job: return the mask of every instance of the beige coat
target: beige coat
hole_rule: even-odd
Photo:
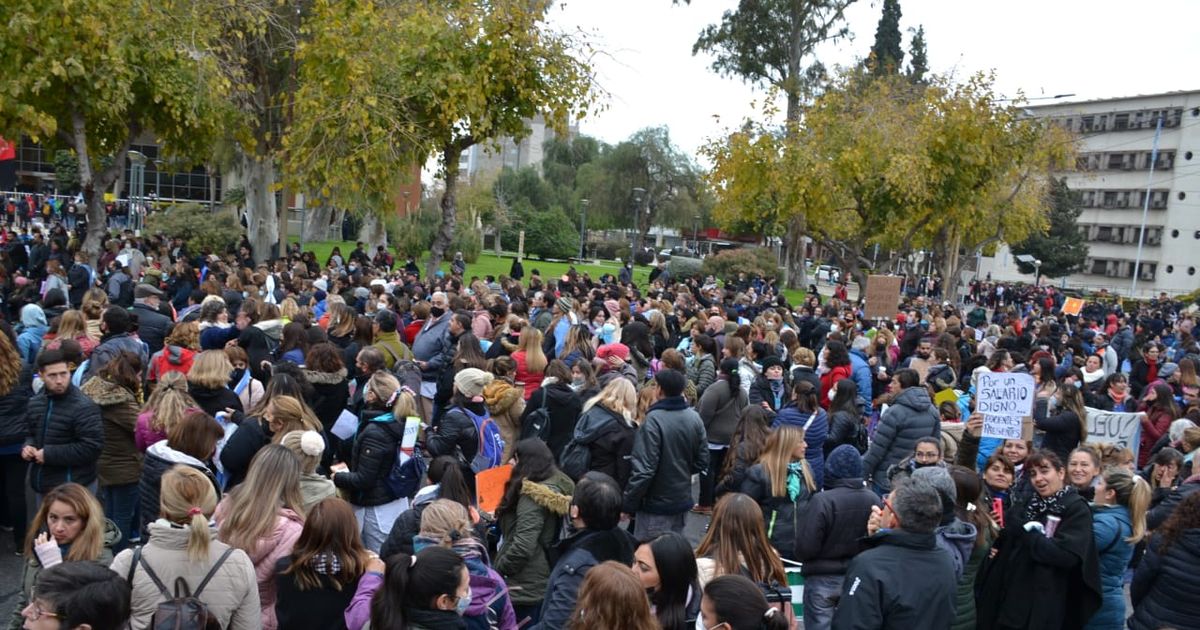
[[[253,564],[243,551],[235,550],[221,566],[205,588],[200,598],[224,628],[232,630],[254,630],[262,627],[259,593]],[[193,590],[198,587],[204,576],[229,546],[216,540],[216,530],[210,530],[209,561],[197,563],[188,561],[186,547],[191,527],[176,527],[163,520],[158,520],[149,525],[149,543],[142,548],[142,557],[172,593],[176,577],[183,577]],[[132,630],[147,628],[159,603],[166,601],[142,566],[138,566],[132,578],[132,613],[130,623]],[[124,578],[128,576],[134,550],[128,549],[117,555],[110,568]]]

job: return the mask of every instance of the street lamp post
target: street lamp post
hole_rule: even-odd
[[[1033,263],[1035,270],[1035,287],[1040,286],[1040,266],[1043,262],[1039,259],[1034,259]]]
[[[580,232],[580,253],[579,257],[581,262],[586,258],[586,220],[587,210],[590,203],[589,199],[583,198],[580,202],[581,209]]]
[[[694,230],[693,228],[693,246],[694,250],[698,253],[699,252],[698,231],[698,224],[701,218],[698,214],[693,217]]]
[[[634,219],[633,230],[633,234],[631,240],[631,250],[629,260],[631,267],[635,259],[635,254],[638,230],[638,221],[641,204],[647,190],[640,187],[634,187],[632,190],[634,204],[633,215]]]
[[[127,214],[127,228],[136,230],[141,228],[138,224],[138,206],[144,198],[144,168],[149,158],[138,150],[128,150],[127,155],[130,162],[130,185],[129,206]]]

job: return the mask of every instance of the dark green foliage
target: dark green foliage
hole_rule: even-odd
[[[923,83],[925,75],[928,71],[928,65],[925,35],[922,24],[913,35],[910,47],[910,64],[908,74],[911,81],[918,84]]]
[[[1027,254],[1041,260],[1040,273],[1049,278],[1061,277],[1083,270],[1088,254],[1088,245],[1076,222],[1082,211],[1079,205],[1077,195],[1068,188],[1064,180],[1055,180],[1050,184],[1051,206],[1049,217],[1050,225],[1046,233],[1035,233],[1023,242],[1012,246],[1013,255]],[[1017,263],[1022,273],[1033,274],[1034,266]]]
[[[673,279],[680,280],[692,277],[702,277],[704,274],[704,261],[696,258],[676,257],[671,258],[667,266]]]
[[[882,14],[877,26],[874,43],[870,52],[873,72],[877,74],[893,74],[898,72],[902,66],[904,55],[901,45],[902,39],[900,28],[901,9],[898,0],[884,0]]]
[[[164,211],[148,214],[146,222],[147,230],[182,237],[192,252],[200,252],[208,249],[219,254],[232,251],[244,231],[232,212],[223,210],[211,211],[206,207],[198,204],[177,204]]]
[[[54,155],[55,181],[58,194],[73,194],[79,192],[80,188],[79,171],[79,164],[73,152],[69,150],[57,150]]]
[[[748,277],[760,276],[764,278],[777,278],[779,273],[777,257],[769,249],[761,247],[748,247],[722,251],[705,259],[703,265],[704,273],[712,275],[719,280],[732,280],[737,278],[739,273],[746,273]]]

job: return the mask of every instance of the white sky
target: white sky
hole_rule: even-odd
[[[909,29],[924,24],[931,72],[963,77],[980,70],[995,70],[997,90],[1010,96],[1022,89],[1029,98],[1070,93],[1078,100],[1200,88],[1193,67],[1200,58],[1200,0],[1154,0],[1147,2],[1096,0],[901,0],[901,27],[908,52]],[[692,46],[704,25],[718,22],[723,11],[735,8],[738,0],[692,0],[692,5],[673,5],[671,0],[566,0],[550,11],[551,24],[560,30],[589,32],[596,47],[604,52],[593,60],[601,86],[609,92],[606,110],[581,122],[581,132],[615,144],[643,127],[667,124],[674,141],[689,154],[759,110],[753,103],[765,97],[765,90],[754,90],[737,79],[723,79],[710,70],[711,58],[691,55]],[[825,65],[846,64],[868,53],[882,7],[882,1],[859,0],[847,13],[853,39],[820,52]]]

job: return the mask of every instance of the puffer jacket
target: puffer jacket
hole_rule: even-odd
[[[34,555],[30,557],[24,557],[21,576],[21,589],[16,605],[10,618],[9,630],[18,630],[24,627],[24,619],[21,612],[28,604],[30,595],[43,568],[41,561]],[[99,555],[94,562],[99,565],[107,567],[113,562],[113,549],[121,540],[121,534],[118,528],[112,521],[105,519],[103,535],[103,545]],[[66,552],[65,548],[61,548],[65,561]]]
[[[957,585],[955,600],[955,620],[950,630],[975,630],[977,621],[975,601],[975,581],[979,571],[989,552],[995,537],[993,532],[986,532],[983,544],[975,545],[963,570],[963,574]]]
[[[591,568],[606,561],[615,561],[627,566],[632,564],[634,551],[637,545],[631,534],[619,527],[606,530],[594,530],[586,529],[563,541],[556,547],[560,556],[550,575],[542,603],[542,619],[527,630],[555,630],[568,627],[568,622],[575,605],[582,582]]]
[[[1162,538],[1158,535],[1149,543],[1147,553],[1139,564],[1130,587],[1130,596],[1134,611],[1127,624],[1131,630],[1155,630],[1166,627],[1185,628],[1194,628],[1200,616],[1200,599],[1195,596],[1200,590],[1200,573],[1195,568],[1200,565],[1200,528],[1184,530],[1173,545],[1164,550]]]
[[[134,393],[98,375],[85,382],[80,390],[100,406],[104,433],[104,443],[97,465],[100,486],[111,486],[137,483],[141,475],[142,455],[136,444],[135,435],[139,406]]]
[[[415,337],[411,350],[417,360],[426,362],[422,375],[422,381],[436,381],[442,370],[452,359],[453,349],[450,343],[448,327],[451,315],[448,311],[438,318],[426,321],[421,330]]]
[[[303,529],[303,517],[288,508],[283,508],[278,511],[275,529],[266,537],[259,539],[254,550],[247,554],[253,565],[258,588],[263,630],[275,630],[277,626],[275,613],[276,589],[274,578],[275,566],[280,559],[289,556]],[[224,498],[218,506],[213,516],[219,527],[230,502]]]
[[[421,516],[428,505],[440,498],[440,484],[431,484],[420,489],[413,498],[411,507],[397,516],[387,537],[380,549],[379,554],[381,558],[388,558],[397,553],[414,554],[414,539],[419,534]]]
[[[174,322],[168,317],[156,310],[143,303],[135,303],[130,312],[137,317],[137,323],[138,337],[147,344],[149,353],[153,354],[162,350],[164,346],[164,341],[174,326]]]
[[[786,496],[772,496],[771,482],[763,464],[759,463],[749,468],[741,487],[741,492],[754,499],[762,509],[765,530],[772,544],[784,559],[794,560],[797,546],[797,534],[800,523],[800,515],[807,510],[807,506],[813,495],[813,489],[808,488],[804,480],[801,480],[800,493],[794,502]]]
[[[709,443],[728,445],[743,409],[749,404],[747,394],[739,387],[732,387],[728,379],[719,378],[701,394],[697,410],[704,424]]]
[[[214,474],[207,464],[191,456],[170,447],[165,439],[149,446],[144,457],[141,477],[139,481],[139,495],[141,530],[144,534],[148,532],[148,527],[156,518],[160,511],[160,493],[162,476],[175,465],[183,465],[191,467],[204,474],[211,482],[219,498],[221,494],[221,488]]]
[[[707,470],[709,459],[706,434],[699,414],[689,407],[682,396],[664,398],[652,405],[634,439],[631,474],[624,493],[624,511],[631,514],[642,511],[654,514],[671,515],[687,512],[694,504],[690,478]]]
[[[582,409],[582,400],[566,383],[559,383],[556,379],[548,378],[533,394],[527,401],[522,419],[523,435],[530,435],[526,432],[530,427],[529,417],[532,413],[544,406],[548,409],[550,420],[550,430],[547,445],[557,461],[561,458],[563,450],[572,437]]]
[[[390,412],[364,411],[360,418],[358,428],[354,439],[349,471],[336,473],[332,479],[338,488],[346,490],[352,505],[368,507],[386,504],[397,499],[385,482],[396,457],[396,448],[403,436],[403,425],[395,419]]]
[[[494,563],[495,569],[502,575],[509,586],[511,597],[516,605],[536,605],[544,595],[551,570],[545,550],[555,542],[562,517],[567,514],[575,485],[564,473],[557,472],[549,478],[538,483],[527,479],[522,482],[520,497],[515,508],[509,507],[499,515],[499,525],[503,538]]]
[[[179,372],[186,375],[190,370],[197,352],[183,346],[171,345],[166,345],[159,351],[154,353],[150,359],[146,380],[152,382],[160,380],[167,372]]]
[[[483,623],[497,630],[517,630],[518,626],[509,588],[499,573],[488,564],[486,550],[480,542],[473,537],[466,537],[454,542],[450,548],[462,558],[468,570],[470,593],[470,602],[463,616],[469,628]],[[440,545],[440,541],[436,541],[418,535],[413,543],[417,552],[427,547]]]
[[[26,411],[33,395],[32,386],[32,368],[28,365],[22,365],[16,381],[10,391],[0,397],[0,446],[18,445],[24,442],[28,434],[28,428]]]
[[[238,412],[243,412],[241,401],[234,391],[225,387],[211,388],[189,382],[188,392],[203,411],[213,416],[229,407]]]
[[[341,413],[345,409],[349,399],[349,392],[346,368],[341,368],[334,372],[321,372],[304,369],[303,374],[306,379],[313,387],[314,392],[311,407],[314,413],[321,423],[327,434],[336,422]]]
[[[1134,546],[1126,540],[1133,532],[1128,509],[1122,505],[1105,506],[1093,505],[1092,509],[1095,543],[1099,558],[1102,602],[1100,608],[1089,620],[1085,628],[1092,630],[1101,630],[1123,627],[1126,617],[1124,590],[1124,574],[1134,553]]]
[[[866,525],[873,507],[883,507],[878,495],[864,487],[861,477],[831,480],[824,491],[815,494],[800,515],[796,541],[795,559],[803,563],[802,568],[803,575],[841,575],[845,573],[848,563],[861,550],[859,540],[867,534]]]
[[[779,412],[773,422],[772,426],[791,425],[804,430],[806,449],[805,457],[812,471],[817,488],[823,487],[824,467],[824,445],[828,435],[829,425],[826,410],[818,408],[815,412],[806,412],[800,409],[793,403],[787,403]],[[808,427],[804,428],[807,422]]]
[[[244,550],[234,550],[217,570],[201,594],[201,599],[224,628],[231,630],[249,630],[260,628],[262,623],[259,595],[253,565]],[[176,579],[182,577],[194,592],[204,577],[229,546],[217,540],[215,529],[210,529],[208,559],[202,562],[189,561],[186,545],[191,534],[191,527],[174,525],[165,520],[158,520],[150,524],[148,542],[142,547],[141,556],[172,594]],[[150,627],[151,618],[159,604],[166,601],[144,568],[139,565],[133,572],[130,628],[137,630]],[[111,564],[111,569],[123,577],[129,576],[134,550],[128,549],[121,552]]]
[[[61,396],[49,396],[45,389],[30,400],[25,416],[28,430],[25,444],[44,450],[43,464],[31,463],[29,473],[30,486],[35,492],[44,493],[62,483],[73,482],[86,486],[96,480],[96,465],[104,446],[104,432],[100,408],[77,387],[71,384]]]
[[[523,389],[515,386],[510,380],[498,378],[485,386],[482,394],[489,413],[499,429],[505,444],[505,451],[502,460],[507,462],[511,456],[514,445],[519,439],[521,431],[521,418],[525,408],[525,402],[523,398]]]
[[[468,463],[472,461],[479,449],[478,431],[473,420],[461,409],[453,408],[446,411],[434,431],[426,433],[426,448],[431,458],[445,455],[454,456],[461,453],[460,462]],[[486,406],[482,403],[468,402],[466,406],[469,411],[480,416],[486,414]],[[464,473],[472,477],[469,466],[463,465]]]
[[[864,475],[882,488],[891,489],[886,474],[889,468],[914,452],[918,440],[923,437],[932,437],[940,439],[940,417],[925,388],[913,387],[900,392],[893,403],[881,417],[870,446],[863,460]]]
[[[857,448],[858,446],[855,442],[862,424],[862,416],[857,413],[853,413],[843,409],[837,409],[830,414],[828,425],[828,434],[823,446],[823,451],[827,455],[835,448],[844,444],[849,444]]]
[[[149,358],[149,354],[146,344],[133,334],[127,333],[102,337],[101,342],[92,353],[84,379],[97,375],[104,366],[123,351],[139,357],[142,366],[147,366]]]
[[[637,427],[622,416],[597,403],[584,412],[577,424],[573,440],[589,449],[589,471],[603,472],[617,481],[618,486],[623,488],[628,481],[631,469],[631,455]]]
[[[694,384],[698,396],[702,397],[704,392],[717,380],[717,373],[715,361],[712,355],[704,354],[698,357],[688,368],[687,373],[688,380]]]

